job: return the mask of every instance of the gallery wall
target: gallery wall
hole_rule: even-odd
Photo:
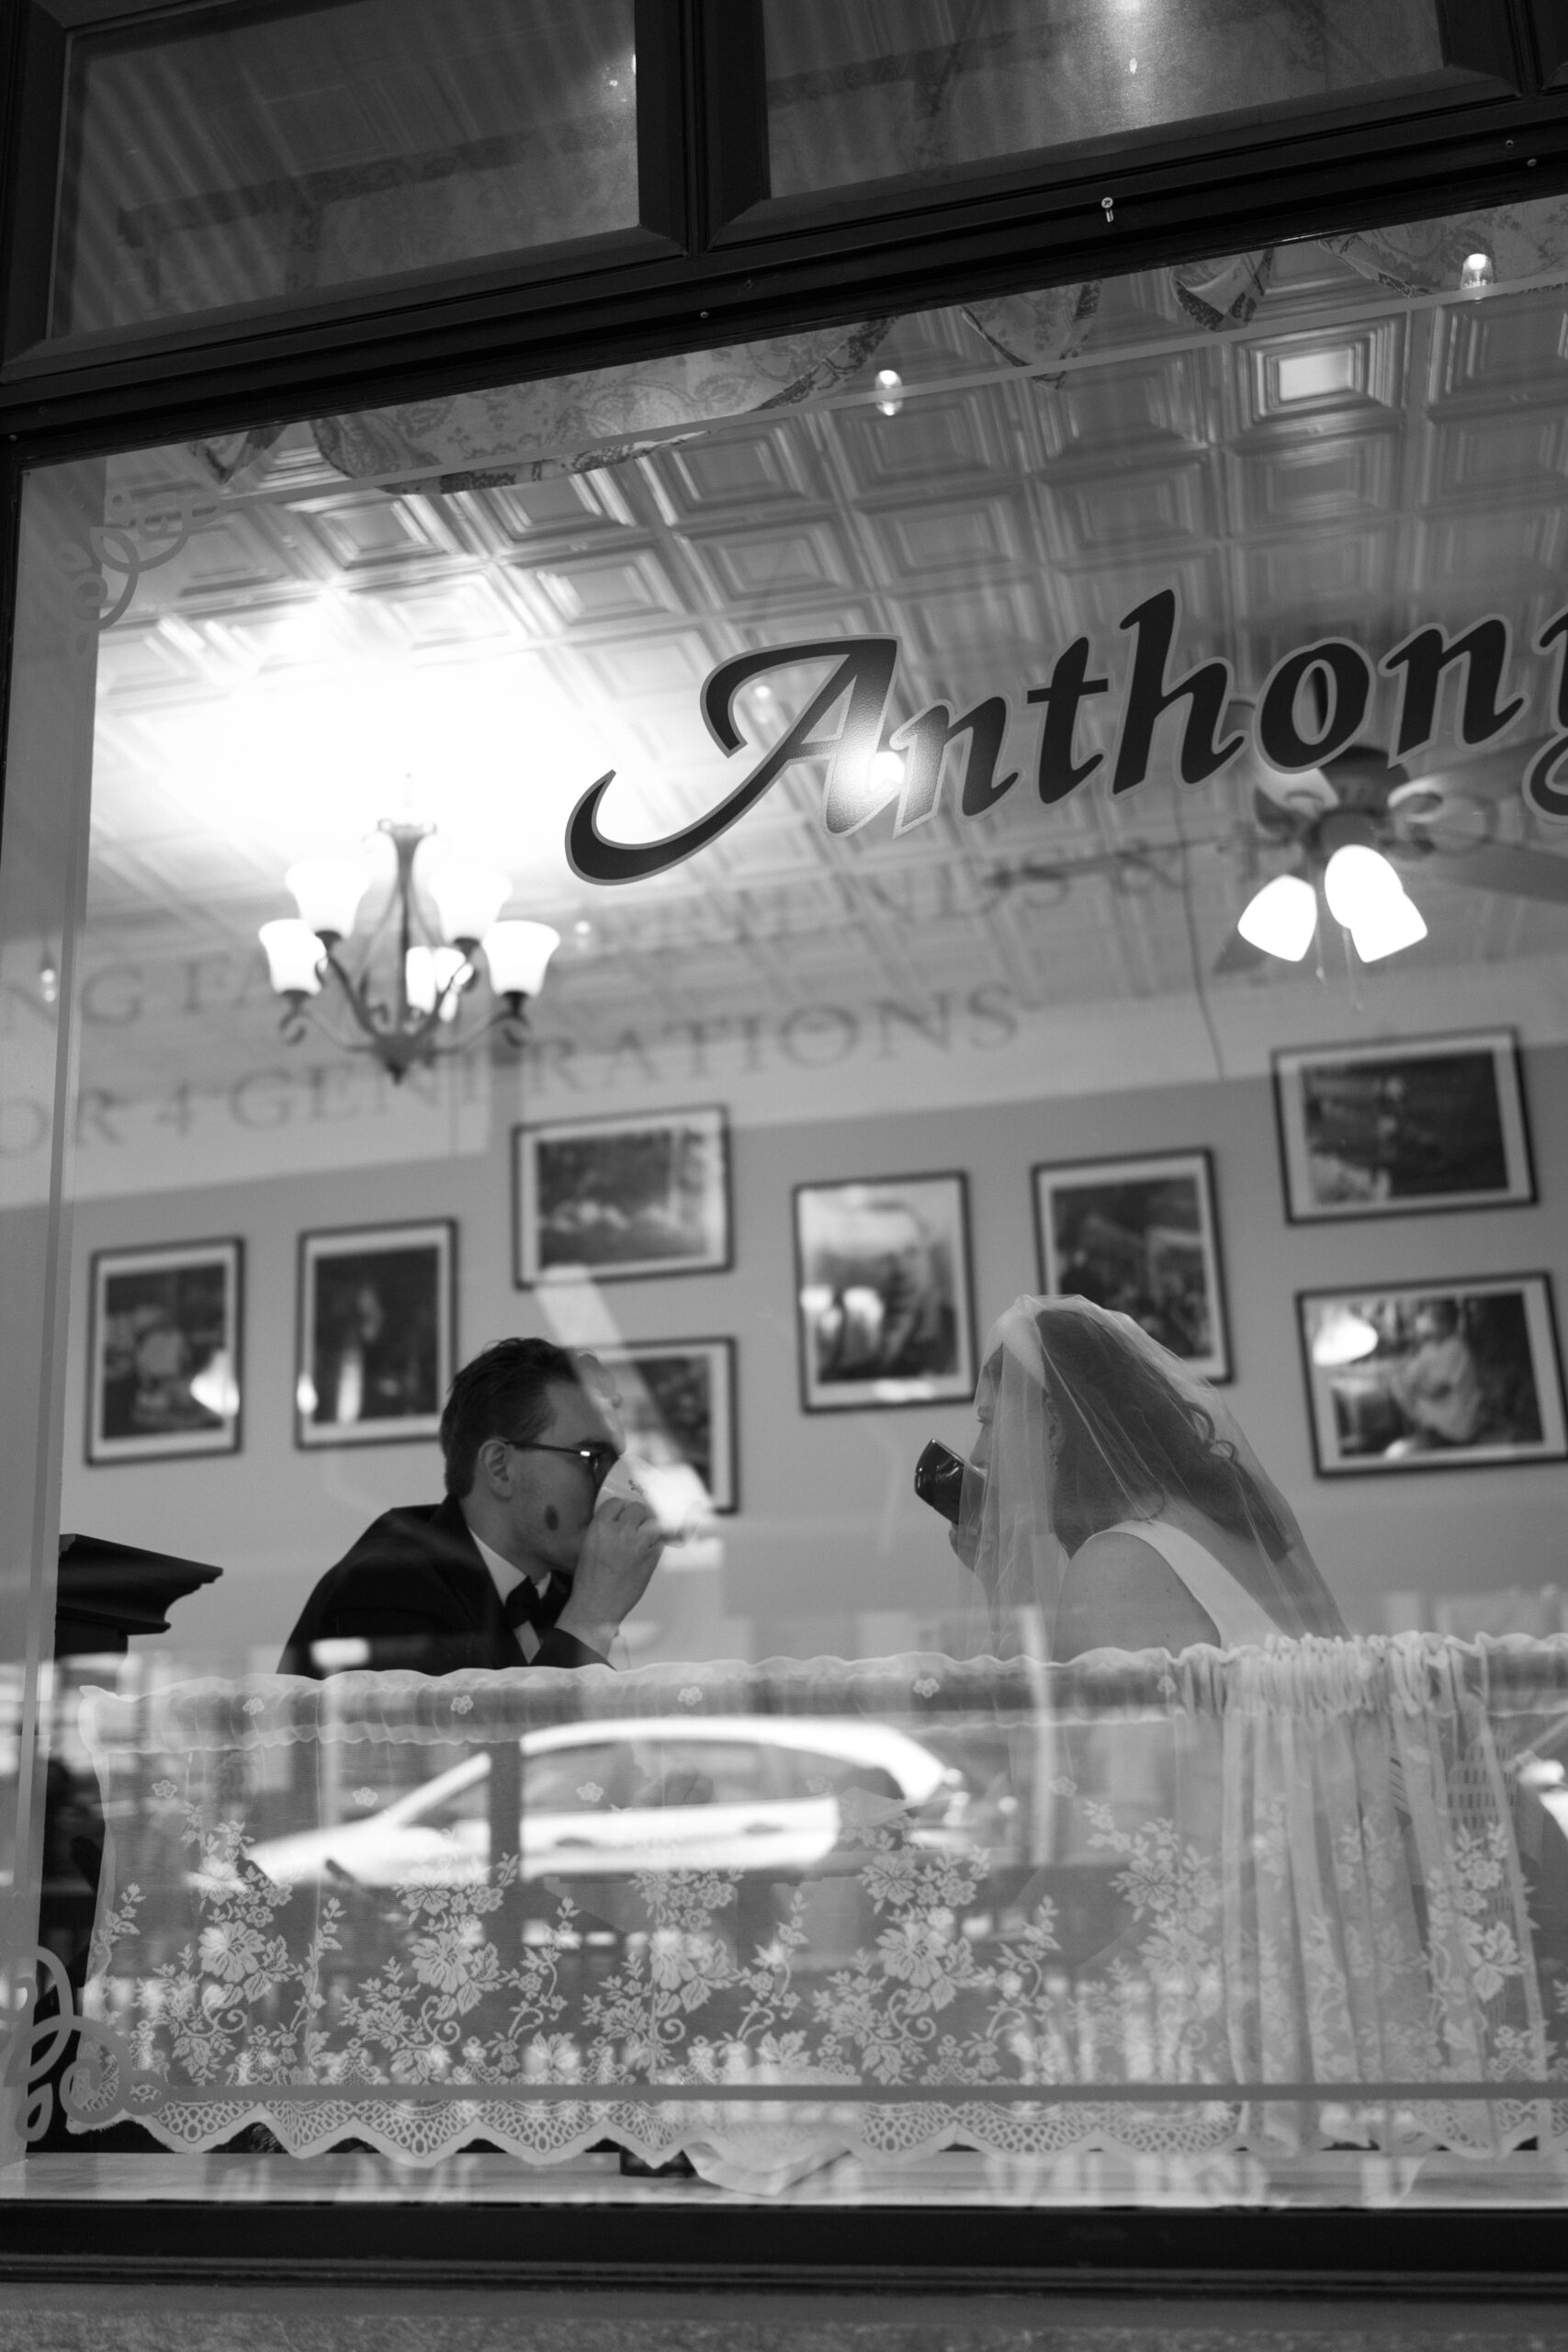
[[[76,1209],[62,1525],[220,1563],[222,1582],[181,1604],[170,1640],[184,1651],[231,1666],[269,1662],[314,1579],[379,1510],[439,1496],[440,1459],[432,1442],[300,1453],[292,1442],[297,1237],[301,1230],[451,1216],[458,1225],[458,1351],[462,1357],[509,1331],[591,1338],[613,1326],[628,1340],[733,1336],[739,1346],[739,1514],[719,1522],[719,1543],[662,1575],[642,1607],[642,1655],[843,1651],[932,1638],[966,1595],[938,1524],[909,1492],[913,1460],[930,1435],[966,1449],[972,1416],[958,1407],[804,1415],[800,1408],[794,1320],[790,1189],[798,1182],[964,1170],[968,1176],[979,1331],[1019,1293],[1037,1286],[1030,1170],[1034,1163],[1206,1147],[1214,1154],[1219,1227],[1236,1378],[1226,1394],[1264,1463],[1283,1487],[1350,1621],[1364,1631],[1420,1621],[1439,1600],[1568,1581],[1562,1465],[1420,1470],[1332,1482],[1314,1476],[1293,1304],[1295,1291],[1547,1270],[1568,1304],[1568,1046],[1529,1052],[1524,1070],[1540,1197],[1538,1206],[1292,1227],[1284,1221],[1271,1091],[1265,1078],[768,1125],[737,1124],[732,1132],[735,1263],[729,1272],[605,1285],[588,1299],[513,1287],[508,1136],[461,1156],[82,1202]],[[87,1264],[94,1250],[242,1235],[246,1251],[243,1449],[233,1456],[87,1468],[82,1460]]]

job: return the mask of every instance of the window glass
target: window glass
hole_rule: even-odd
[[[455,0],[437,14],[409,0],[346,0],[232,23],[199,17],[73,36],[68,71],[64,163],[51,317],[55,335],[124,327],[508,254],[635,226],[638,216],[631,0],[593,0],[587,8],[513,7],[497,0]]]
[[[781,197],[905,175],[935,175],[1010,156],[1266,107],[1369,94],[1381,85],[1438,71],[1444,62],[1435,0],[1397,0],[1371,11],[1340,0],[1109,0],[1106,6],[1076,0],[763,0],[772,193]]]
[[[1568,1920],[1561,1190],[1568,1176],[1568,702],[1564,702],[1568,254],[1551,202],[907,317],[750,350],[59,466],[28,481],[0,894],[0,1451],[17,1503],[0,1540],[0,1828],[18,1860],[9,1982],[77,2020],[82,2066],[0,2111],[24,2192],[186,2194],[207,2153],[346,2199],[420,2194],[429,2165],[486,2199],[1073,2204],[1497,2206],[1559,2196]],[[694,2173],[623,2174],[622,2143]]]

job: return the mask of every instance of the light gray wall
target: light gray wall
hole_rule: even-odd
[[[728,1273],[609,1285],[602,1295],[627,1339],[732,1336],[738,1340],[741,1514],[725,1524],[722,1599],[671,1581],[645,1608],[695,1647],[715,1635],[714,1611],[753,1621],[759,1648],[833,1649],[857,1638],[858,1613],[953,1608],[964,1591],[938,1525],[908,1492],[913,1459],[930,1434],[965,1447],[971,1417],[960,1408],[805,1416],[798,1405],[789,1193],[796,1182],[964,1169],[969,1176],[979,1328],[1037,1280],[1029,1170],[1034,1162],[1207,1146],[1213,1154],[1236,1379],[1228,1398],[1262,1459],[1286,1490],[1352,1623],[1382,1630],[1388,1594],[1460,1595],[1568,1579],[1568,1476],[1560,1466],[1446,1471],[1326,1484],[1314,1475],[1293,1304],[1296,1290],[1547,1269],[1568,1295],[1562,1198],[1568,1173],[1568,1047],[1529,1055],[1525,1069],[1542,1204],[1531,1208],[1292,1227],[1283,1218],[1270,1091],[1265,1080],[737,1129],[733,1136],[736,1266]],[[301,1454],[292,1445],[296,1237],[302,1228],[450,1216],[459,1223],[459,1351],[465,1355],[502,1333],[544,1329],[534,1295],[513,1289],[505,1136],[489,1154],[86,1203],[78,1207],[62,1524],[222,1562],[223,1583],[181,1605],[174,1638],[182,1648],[229,1656],[276,1647],[311,1583],[378,1510],[440,1493],[434,1444]],[[236,1457],[87,1469],[81,1461],[87,1260],[94,1248],[232,1235],[247,1244],[244,1450]]]

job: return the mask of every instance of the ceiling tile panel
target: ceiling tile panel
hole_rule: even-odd
[[[592,627],[609,624],[643,622],[682,609],[682,598],[664,562],[650,549],[633,552],[575,557],[535,569],[532,577],[565,624]]]
[[[782,435],[771,425],[716,435],[713,440],[672,447],[641,460],[644,474],[658,486],[671,520],[728,513],[749,513],[757,508],[821,497],[812,454],[803,438]]]
[[[1392,510],[1399,495],[1401,439],[1396,431],[1374,431],[1328,435],[1285,446],[1258,447],[1256,442],[1229,460],[1235,509],[1243,528],[1256,533],[1306,528]]]
[[[1250,345],[1236,377],[1240,429],[1289,429],[1305,421],[1403,406],[1406,342],[1404,320],[1393,319],[1261,340]]]
[[[1501,301],[1489,300],[1472,308],[1450,310],[1438,320],[1434,374],[1436,403],[1495,400],[1500,392],[1511,397],[1561,400],[1568,390],[1568,306],[1560,291]]]
[[[1058,474],[1041,491],[1041,504],[1048,547],[1059,560],[1080,563],[1136,548],[1158,555],[1212,537],[1215,528],[1207,458],[1196,458],[1175,466],[1131,468],[1125,464]]]
[[[855,563],[841,529],[831,520],[820,519],[689,536],[685,543],[717,601],[752,605],[760,600],[795,600],[859,584]]]
[[[344,497],[295,501],[292,510],[297,527],[313,536],[336,571],[352,575],[374,569],[405,572],[413,568],[450,561],[461,552],[449,529],[443,529],[429,501],[402,498],[386,498],[375,493],[357,493]]]
[[[878,570],[885,583],[897,593],[907,593],[920,582],[985,568],[989,573],[998,566],[1010,570],[1023,563],[1029,552],[1029,521],[1026,508],[1017,496],[923,502],[913,507],[891,507],[866,516],[866,527],[878,558]]]
[[[705,641],[694,631],[676,631],[638,638],[603,650],[584,651],[583,659],[605,693],[613,697],[694,695],[713,663]]]
[[[1249,603],[1292,616],[1280,624],[1286,638],[1301,621],[1341,616],[1366,631],[1370,611],[1388,596],[1393,583],[1394,535],[1389,528],[1376,527],[1320,534],[1243,549],[1239,561],[1243,606]]]
[[[1431,435],[1427,492],[1428,503],[1478,496],[1490,498],[1560,495],[1568,472],[1568,422],[1559,411],[1511,408],[1500,413],[1450,417],[1435,424]]]
[[[836,413],[830,422],[856,492],[863,497],[881,492],[907,492],[913,485],[958,481],[1008,470],[1013,455],[1004,407],[994,391],[978,390],[933,395],[906,404],[897,416],[887,418],[874,409]]]
[[[612,508],[596,476],[567,475],[538,482],[460,493],[450,502],[468,515],[485,544],[507,550],[545,540],[592,540],[626,528],[632,520],[620,501]]]
[[[1049,458],[1055,459],[1114,448],[1134,453],[1176,442],[1195,443],[1208,438],[1215,401],[1208,354],[1183,353],[1133,361],[1106,371],[1088,370],[1066,377],[1057,385],[1032,387],[1040,426]]]

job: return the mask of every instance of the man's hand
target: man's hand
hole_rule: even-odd
[[[658,1522],[646,1502],[632,1498],[608,1495],[602,1499],[586,1532],[568,1601],[557,1622],[558,1629],[605,1656],[623,1621],[644,1593],[658,1565],[664,1543]]]

